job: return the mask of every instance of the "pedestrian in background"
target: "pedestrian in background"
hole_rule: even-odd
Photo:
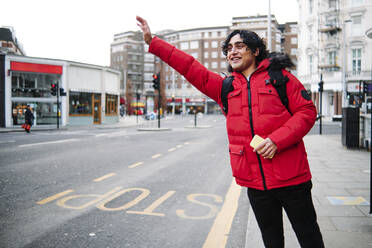
[[[276,67],[282,64],[293,65],[287,56],[281,61],[280,56],[270,59],[269,54],[263,41],[256,33],[245,30],[234,30],[225,40],[222,49],[227,58],[229,66],[228,70],[234,77],[232,82],[233,90],[227,95],[228,103],[228,111],[224,111],[229,142],[230,161],[233,175],[238,185],[248,188],[248,196],[260,229],[265,246],[272,248],[284,248],[283,218],[282,213],[283,207],[287,214],[301,246],[309,248],[320,248],[324,247],[322,236],[317,221],[316,213],[313,205],[311,193],[312,184],[310,171],[304,144],[302,139],[310,130],[316,121],[316,110],[311,98],[301,83],[289,71],[281,69],[282,74],[288,79],[286,86],[286,92],[288,99],[288,110],[281,101],[268,72],[270,66]],[[152,37],[148,24],[143,18],[137,17],[138,25],[142,29],[144,40],[149,46],[149,52],[157,56],[176,70],[200,91],[218,103],[224,110],[221,93],[224,78],[201,65],[196,59],[157,37]],[[255,134],[264,138],[263,142],[254,149],[249,145]]]
[[[29,133],[30,133],[31,126],[33,125],[34,117],[33,113],[31,109],[30,105],[27,105],[27,107],[25,113],[25,122],[24,126],[23,126],[26,132]]]

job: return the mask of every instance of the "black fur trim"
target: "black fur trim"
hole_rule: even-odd
[[[282,69],[294,67],[294,65],[293,63],[287,54],[283,53],[275,52],[271,52],[268,57],[270,61],[270,63],[269,67],[274,70],[280,70]]]

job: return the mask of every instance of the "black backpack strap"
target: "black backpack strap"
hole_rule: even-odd
[[[289,101],[287,96],[286,85],[286,84],[289,80],[290,79],[286,76],[284,76],[281,69],[274,69],[270,67],[268,69],[268,73],[270,77],[270,83],[273,85],[277,92],[283,105],[284,105],[290,114],[292,115],[291,111],[289,109]]]
[[[234,76],[230,76],[225,78],[224,79],[222,84],[221,95],[221,99],[223,107],[223,110],[225,114],[226,116],[228,112],[228,102],[227,97],[228,93],[229,93],[234,90],[234,88],[232,84],[233,80],[234,80]]]

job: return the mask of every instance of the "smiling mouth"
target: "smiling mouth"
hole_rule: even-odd
[[[231,59],[231,62],[237,62],[241,60],[241,58],[237,57],[235,57]]]

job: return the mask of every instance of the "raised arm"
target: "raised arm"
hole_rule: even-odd
[[[150,45],[152,39],[152,35],[150,29],[146,20],[141,17],[137,16],[136,15],[136,20],[138,21],[137,25],[140,27],[143,33],[144,40],[146,43],[146,44]]]
[[[223,78],[218,74],[209,70],[202,65],[192,56],[176,48],[176,47],[157,37],[153,38],[149,27],[146,20],[138,16],[137,15],[138,26],[141,28],[145,42],[149,45],[149,52],[160,58],[163,61],[173,68],[182,75],[193,85],[200,91],[215,101],[220,105],[222,104],[220,99],[222,82]]]

